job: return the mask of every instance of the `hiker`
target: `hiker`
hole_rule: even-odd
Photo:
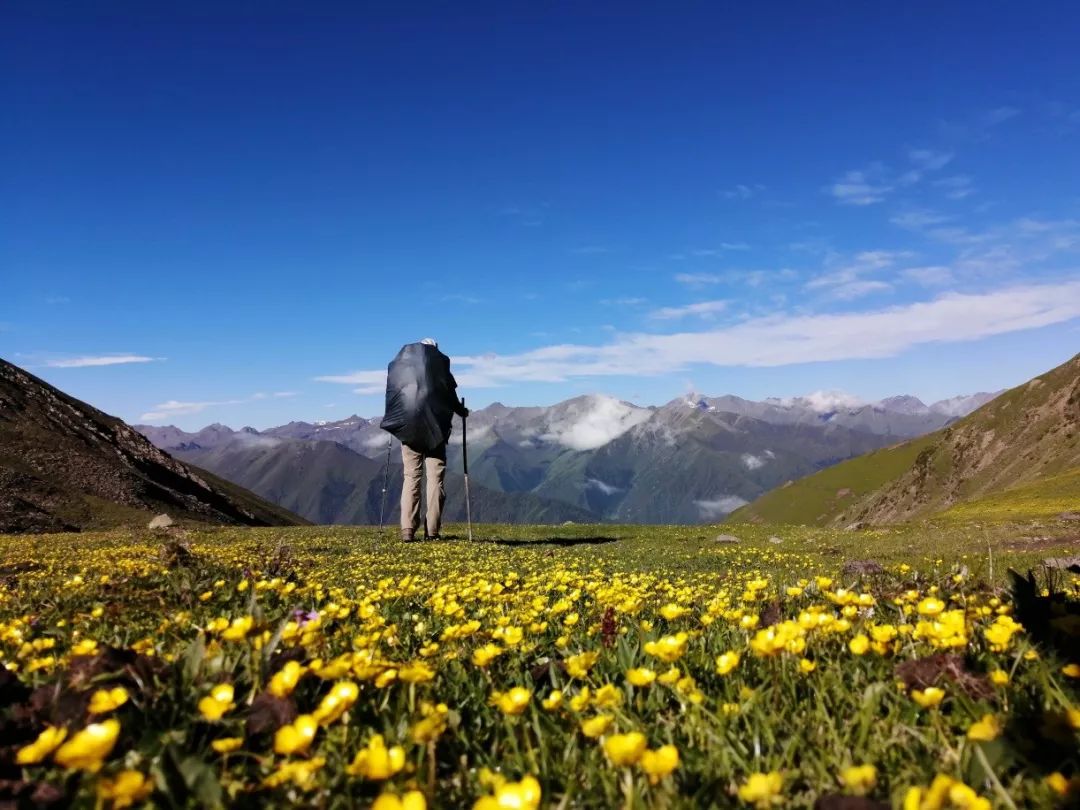
[[[439,350],[437,342],[431,338],[405,345],[388,367],[385,413],[380,426],[401,440],[404,480],[401,498],[401,539],[407,542],[415,541],[420,521],[421,472],[427,469],[425,539],[438,540],[445,494],[446,449],[454,413],[465,419],[469,412],[456,393],[457,384],[450,370],[450,359]]]

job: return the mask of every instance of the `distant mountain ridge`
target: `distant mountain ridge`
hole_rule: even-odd
[[[589,394],[545,407],[507,407],[498,402],[473,412],[469,420],[470,474],[483,502],[474,512],[478,519],[541,522],[581,521],[670,522],[714,521],[777,485],[843,460],[946,425],[955,417],[908,396],[871,404],[831,401],[827,395],[755,402],[735,397],[682,397],[659,407],[641,407],[609,397]],[[389,436],[378,427],[378,420],[355,415],[333,422],[293,422],[259,432],[247,427],[237,432],[216,423],[191,434],[172,427],[139,426],[139,430],[164,449],[238,483],[317,522],[376,523],[380,514],[370,492],[383,490],[377,474],[386,463]],[[464,509],[455,496],[454,475],[461,463],[460,426],[456,422],[448,453],[451,517]],[[393,512],[400,485],[400,462],[396,444],[391,455]],[[952,410],[975,406],[993,395],[979,394],[955,399]]]
[[[1014,515],[1050,513],[1080,508],[1080,375],[1080,354],[1062,365],[1000,395],[963,418],[934,433],[848,461],[768,493],[730,516],[734,520],[832,525],[887,524],[929,517],[967,505],[967,512],[978,515],[978,508],[1002,514],[1010,510],[995,507],[995,502],[1009,501]],[[939,404],[944,413],[960,408],[952,399]]]
[[[231,484],[172,458],[125,423],[67,395],[20,368],[0,359],[0,533],[61,531],[143,524],[156,512],[168,512],[173,518],[208,523],[243,525],[292,525],[305,523],[302,519]]]

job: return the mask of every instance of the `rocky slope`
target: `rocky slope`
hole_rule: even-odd
[[[67,395],[42,380],[0,358],[0,533],[66,531],[144,523],[154,512],[167,512],[176,519],[213,523],[249,525],[287,525],[305,522],[287,511],[223,481],[219,481],[171,457],[125,423]]]
[[[733,515],[731,519],[770,522],[802,522],[823,525],[888,524],[931,516],[961,504],[986,501],[1020,487],[1035,492],[1043,482],[1054,481],[1054,492],[1059,495],[1062,487],[1080,478],[1061,475],[1080,467],[1080,354],[1062,365],[1000,395],[970,415],[933,434],[851,460],[769,493]],[[1072,502],[1080,509],[1080,491],[1076,491]]]

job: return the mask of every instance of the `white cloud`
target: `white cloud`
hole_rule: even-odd
[[[840,203],[861,206],[871,205],[883,201],[889,192],[893,190],[892,185],[879,179],[873,178],[869,172],[857,170],[850,170],[828,188],[830,192]]]
[[[954,281],[954,276],[951,268],[945,266],[932,265],[904,269],[901,275],[906,279],[928,287],[948,285]]]
[[[153,406],[154,410],[143,414],[140,419],[145,422],[153,422],[164,421],[175,417],[199,413],[211,407],[240,404],[249,400],[238,399],[236,400],[192,402],[172,400]]]
[[[613,485],[608,484],[596,478],[586,478],[585,483],[586,487],[595,489],[608,496],[624,491],[624,489]]]
[[[711,273],[681,273],[674,276],[675,281],[688,287],[697,288],[721,283],[722,279],[719,275]]]
[[[942,178],[933,182],[934,187],[943,189],[947,198],[957,200],[963,199],[971,195],[974,191],[971,178],[964,175],[956,175],[950,177]]]
[[[737,184],[734,187],[720,191],[720,196],[726,199],[739,199],[744,200],[749,199],[754,196],[765,190],[765,186],[761,184]]]
[[[828,263],[834,267],[830,271],[815,277],[805,284],[807,290],[823,290],[832,298],[839,300],[853,300],[870,294],[892,291],[892,284],[878,280],[865,280],[864,276],[893,267],[899,260],[911,258],[914,254],[904,251],[873,250],[875,251],[862,251],[846,262],[841,264],[833,257]]]
[[[934,171],[939,170],[949,163],[955,156],[951,153],[941,152],[929,149],[914,149],[909,151],[908,156],[911,163],[920,170],[927,171]]]
[[[727,308],[727,302],[723,300],[713,300],[694,303],[679,307],[664,307],[651,312],[648,317],[659,320],[672,320],[692,316],[710,318],[723,311]]]
[[[116,354],[118,355],[87,356],[47,361],[45,366],[55,368],[72,368],[95,367],[124,364],[143,363],[159,361],[165,359],[147,356],[130,354]]]
[[[642,305],[648,302],[647,298],[639,297],[634,297],[629,296],[610,299],[603,299],[599,302],[604,306],[627,307],[633,307]]]
[[[817,362],[891,357],[922,344],[965,342],[1064,322],[1080,317],[1080,281],[1021,285],[977,293],[945,293],[930,300],[864,311],[807,315],[781,314],[755,318],[722,328],[666,334],[628,333],[602,345],[566,344],[552,345],[521,353],[462,356],[453,359],[457,379],[463,387],[493,387],[531,382],[564,382],[571,379],[604,376],[635,376],[683,373],[695,364],[719,367],[770,367]],[[350,383],[374,379],[385,380],[385,371],[367,371],[319,379]]]
[[[575,450],[588,450],[603,446],[637,425],[649,419],[652,411],[637,407],[608,396],[589,396],[561,418],[551,423],[540,439],[557,443]]]
[[[844,409],[855,409],[867,403],[856,395],[841,391],[830,391],[820,390],[796,397],[788,397],[769,400],[785,407],[799,407],[808,408],[818,413],[827,413]]]
[[[341,375],[331,375],[315,377],[315,381],[356,385],[360,386],[354,389],[355,393],[363,395],[373,395],[383,393],[386,387],[386,379],[387,373],[384,369],[374,371],[359,371]]]
[[[741,455],[741,460],[748,470],[753,470],[761,468],[767,462],[763,457],[754,455],[749,453],[746,453]]]
[[[735,495],[723,495],[716,499],[708,500],[695,500],[694,504],[698,507],[701,518],[706,519],[717,519],[723,517],[746,504],[747,500]]]

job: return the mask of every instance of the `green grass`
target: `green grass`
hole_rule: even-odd
[[[1055,800],[1043,776],[1080,771],[1075,732],[1060,729],[1065,710],[1080,704],[1080,689],[1060,672],[1065,659],[1052,645],[1031,656],[1034,638],[1022,632],[1000,650],[989,649],[984,633],[1007,594],[998,588],[1008,566],[1026,570],[1045,556],[1077,551],[1066,534],[1026,549],[1013,541],[1031,525],[906,525],[864,532],[741,524],[719,526],[477,526],[472,544],[452,525],[441,543],[402,544],[391,530],[351,527],[197,530],[179,540],[137,530],[0,538],[0,662],[15,673],[14,697],[0,713],[9,756],[51,723],[67,724],[71,734],[110,715],[121,724],[116,749],[102,754],[97,773],[67,770],[50,759],[19,769],[30,788],[46,783],[75,805],[91,807],[102,786],[126,769],[144,775],[154,805],[367,807],[378,794],[419,790],[431,807],[467,807],[492,790],[485,769],[511,781],[534,776],[544,800],[523,807],[751,808],[738,794],[753,773],[775,773],[780,780],[779,807],[810,808],[824,796],[844,792],[839,776],[846,766],[869,763],[878,769],[872,797],[898,806],[909,788],[928,785],[939,772],[967,783],[997,806],[1051,807]],[[997,669],[1011,674],[1009,685],[973,695],[944,677],[945,700],[938,709],[921,709],[896,684],[896,665],[938,652],[936,630],[914,607],[932,593],[960,618],[965,666],[976,680]],[[358,698],[345,717],[325,722],[306,751],[276,754],[273,730],[296,713],[315,712],[337,680],[357,683]],[[614,733],[642,732],[649,747],[676,746],[681,765],[652,785],[640,767],[612,765],[604,745]],[[790,628],[814,610],[827,616],[833,631],[805,631],[803,648],[761,656],[753,648],[761,630],[742,627],[744,615]],[[404,767],[385,782],[349,775],[349,765],[377,734],[403,751]],[[913,626],[921,621],[930,635],[903,633],[880,650],[859,654],[850,647],[876,627]],[[424,702],[446,704],[445,728],[432,743],[418,742],[412,730],[424,716]],[[86,702],[96,689],[121,685],[128,702],[98,718],[86,716]],[[218,721],[203,718],[199,703],[220,683],[232,684],[236,698]],[[89,641],[126,651],[129,663],[70,658],[74,646]],[[999,719],[1006,730],[991,744],[966,740],[966,729],[987,713]],[[504,715],[491,701],[515,686],[531,693],[521,715]],[[679,680],[640,688],[628,682],[632,667],[663,673],[677,666]],[[651,643],[684,632],[686,649],[668,663],[654,656]],[[269,702],[274,677],[290,659],[308,670]],[[609,714],[612,725],[601,741],[582,734],[582,720]],[[869,577],[843,573],[845,561],[875,559],[885,570]],[[876,603],[850,608],[842,626],[843,587]],[[574,654],[597,654],[587,675],[568,670]],[[717,672],[716,656],[737,651],[742,659],[731,672]],[[252,727],[263,704],[276,707],[267,732]],[[240,749],[226,756],[212,749],[211,741],[236,737]],[[540,703],[559,689],[566,693],[563,707],[546,710]],[[474,656],[492,643],[502,652],[484,666]],[[251,625],[229,640],[221,628],[246,620]],[[460,640],[447,637],[472,619],[476,627]],[[41,690],[34,702],[17,696],[21,688]],[[737,536],[733,545],[714,541],[719,531]],[[813,673],[800,673],[799,659],[814,662]],[[503,635],[516,627],[522,638],[513,644]],[[310,768],[310,780],[295,775],[295,767]],[[341,671],[317,676],[332,661]]]
[[[1044,519],[1052,520],[1067,512],[1080,513],[1080,468],[1051,476],[954,506],[940,514],[937,519],[954,522],[986,521],[1001,522]],[[1076,531],[1080,535],[1080,523]]]
[[[733,513],[728,520],[735,522],[749,521],[776,524],[823,526],[831,522],[862,497],[895,480],[912,467],[920,452],[933,444],[934,434],[922,438],[868,453],[833,466],[814,474],[774,489]],[[849,492],[845,495],[839,495],[845,490]]]

